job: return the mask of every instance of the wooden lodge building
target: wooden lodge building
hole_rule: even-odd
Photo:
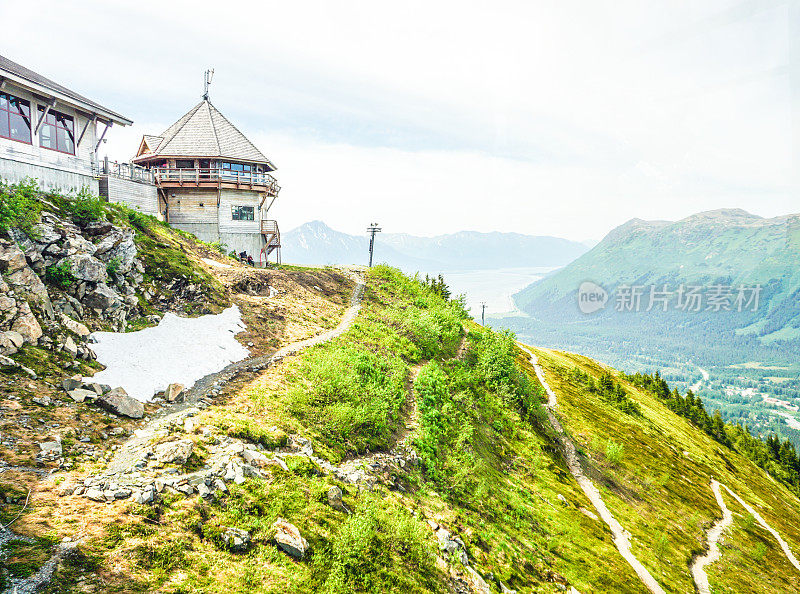
[[[93,100],[0,55],[0,181],[12,184],[32,177],[45,189],[71,193],[87,188],[91,192],[155,216],[208,242],[220,242],[238,253],[246,252],[258,262],[266,262],[272,252],[280,262],[280,235],[277,222],[269,219],[268,212],[280,189],[274,176],[275,165],[208,101],[208,71],[204,99],[159,136],[144,135],[132,163],[115,163],[97,156],[111,126],[130,126],[132,121]]]
[[[269,219],[268,212],[280,189],[275,178],[270,174],[276,169],[268,158],[245,137],[209,100],[206,93],[202,101],[160,135],[143,137],[133,163],[152,172],[157,192],[158,210],[170,225],[188,232],[207,242],[220,242],[238,253],[247,252],[257,261],[266,261],[274,250],[280,260],[280,235],[277,221]]]

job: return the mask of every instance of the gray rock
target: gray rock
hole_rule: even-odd
[[[51,400],[49,396],[45,395],[46,396],[38,397],[32,397],[32,401],[36,404],[40,405],[41,406],[48,406],[51,404]]]
[[[111,389],[108,393],[100,395],[96,400],[97,404],[107,410],[116,414],[137,419],[144,417],[144,405],[128,395],[122,387]]]
[[[92,255],[96,252],[96,246],[79,235],[67,237],[62,249],[65,255],[68,256],[83,254]]]
[[[171,383],[165,391],[165,400],[170,403],[181,402],[184,398],[184,392],[185,388],[183,384],[177,383]]]
[[[93,487],[89,487],[84,493],[83,496],[88,498],[92,500],[101,502],[106,500],[103,491]]]
[[[62,380],[62,388],[68,392],[82,386],[83,382],[82,376],[78,375],[73,376]]]
[[[94,221],[87,224],[83,227],[83,231],[84,235],[91,236],[95,236],[104,235],[110,232],[113,228],[112,222],[104,221]]]
[[[71,336],[68,336],[65,340],[61,347],[64,352],[73,358],[77,356],[78,352],[77,346]]]
[[[84,305],[94,309],[102,311],[110,309],[113,307],[121,305],[120,296],[112,289],[103,283],[99,283],[93,290],[85,294],[82,300]]]
[[[205,499],[209,498],[213,496],[213,492],[205,483],[201,483],[197,488],[198,493],[201,497]]]
[[[300,559],[304,558],[308,549],[308,543],[302,536],[298,528],[283,518],[278,518],[271,527],[275,532],[275,542],[279,548],[291,556]]]
[[[10,329],[22,335],[26,343],[36,343],[43,333],[41,326],[31,311],[28,303],[24,301],[18,304],[19,313],[17,318]]]
[[[106,264],[93,256],[86,254],[74,254],[66,258],[72,273],[76,278],[85,281],[97,283],[104,283],[108,277],[106,269]]]
[[[22,347],[25,341],[23,335],[15,331],[11,330],[3,333],[14,345],[18,348]]]
[[[159,444],[154,448],[156,460],[160,463],[167,463],[184,464],[191,455],[193,448],[193,442],[190,440],[178,440]]]
[[[251,536],[249,532],[241,529],[229,527],[222,527],[226,530],[221,535],[223,541],[228,549],[233,552],[242,552],[247,550],[251,542]]]
[[[89,336],[90,332],[87,326],[83,324],[72,319],[66,315],[62,313],[59,317],[61,324],[67,329],[81,337]]]
[[[27,267],[27,261],[24,252],[12,241],[0,240],[0,271],[6,274],[10,274]]]
[[[40,448],[42,454],[52,454],[58,457],[62,457],[62,447],[61,442],[57,440],[47,442],[43,442],[38,444]]]
[[[87,399],[94,399],[98,397],[98,394],[92,390],[89,390],[80,388],[76,388],[67,392],[68,395],[76,402],[83,402]]]
[[[343,496],[342,490],[338,486],[333,486],[328,490],[327,495],[327,499],[328,503],[332,508],[345,513],[349,514],[350,512],[349,508],[345,505],[342,498]]]

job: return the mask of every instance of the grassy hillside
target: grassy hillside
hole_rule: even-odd
[[[543,409],[544,393],[527,359],[511,337],[469,323],[459,303],[444,300],[436,290],[384,266],[369,272],[364,304],[352,327],[343,335],[268,368],[200,412],[191,427],[173,426],[168,437],[192,440],[196,454],[179,471],[199,468],[232,438],[286,465],[264,464],[258,473],[207,499],[164,491],[153,505],[95,503],[79,496],[57,496],[59,484],[83,478],[81,473],[57,473],[36,488],[33,504],[14,525],[19,533],[51,540],[15,550],[13,572],[41,560],[48,543],[67,536],[78,540],[78,552],[58,567],[58,591],[265,592],[461,592],[512,588],[520,592],[555,592],[574,587],[581,592],[647,592],[613,544],[609,531],[565,466],[560,445]],[[693,591],[688,563],[705,545],[705,530],[720,513],[708,484],[713,475],[756,508],[796,551],[800,550],[800,500],[758,468],[669,410],[657,397],[589,359],[548,350],[537,350],[548,381],[558,394],[561,423],[580,448],[581,461],[614,515],[633,536],[633,552],[668,592]],[[737,519],[720,562],[709,569],[715,591],[787,592],[798,587],[800,574],[787,564],[775,541],[729,501]],[[300,561],[276,548],[272,526],[279,516],[295,525],[309,544],[308,554]],[[598,381],[607,370],[627,395],[611,399],[585,389],[587,375]],[[232,552],[221,537],[229,527],[247,530],[253,539],[245,552]],[[343,490],[342,505],[330,501],[331,487]],[[2,519],[14,516],[21,504],[2,508]]]

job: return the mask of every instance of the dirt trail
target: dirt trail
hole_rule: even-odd
[[[790,563],[800,572],[800,564],[786,541],[780,536],[778,532],[768,525],[761,515],[751,506],[735,493],[726,486],[722,485],[730,495],[736,499],[738,503],[752,515],[753,515],[761,527],[770,532],[779,544]]]
[[[731,525],[733,518],[732,513],[727,507],[723,499],[719,482],[712,479],[710,485],[717,502],[724,516],[712,526],[708,533],[708,552],[704,555],[696,558],[690,567],[692,576],[699,594],[711,594],[711,592],[705,567],[719,560],[721,555],[718,543],[722,534],[727,527]]]
[[[123,472],[139,459],[143,448],[147,448],[155,432],[171,424],[174,420],[188,409],[194,407],[199,399],[207,394],[211,389],[229,381],[241,373],[261,370],[287,357],[295,354],[307,348],[326,342],[343,334],[349,329],[358,313],[365,288],[365,283],[362,275],[354,274],[355,285],[351,299],[351,304],[336,327],[307,339],[286,345],[272,354],[249,358],[232,364],[220,371],[201,378],[187,392],[184,402],[174,405],[151,420],[145,427],[134,432],[133,436],[120,447],[108,464],[104,474],[111,474]]]
[[[557,396],[547,382],[542,368],[538,363],[538,358],[528,348],[518,343],[521,349],[528,354],[531,363],[541,384],[545,389],[548,396],[546,411],[551,425],[558,434],[564,446],[566,463],[571,473],[612,533],[614,543],[622,556],[634,570],[644,585],[654,594],[664,594],[664,590],[637,558],[631,552],[630,534],[625,530],[611,513],[603,501],[599,491],[591,481],[584,474],[573,442],[568,437],[554,413],[557,406]]]

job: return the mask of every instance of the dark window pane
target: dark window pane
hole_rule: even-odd
[[[175,163],[176,163],[175,167],[181,169],[193,169],[194,167],[194,161],[192,160],[176,160]]]
[[[9,123],[8,114],[5,112],[0,112],[0,136],[7,138],[11,137],[10,136]]]
[[[31,132],[30,121],[23,116],[18,114],[11,113],[9,117],[9,122],[10,132],[9,137],[13,139],[29,143],[31,142]]]

